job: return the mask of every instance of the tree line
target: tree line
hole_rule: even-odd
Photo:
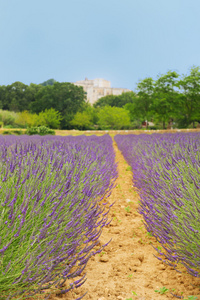
[[[92,106],[86,100],[86,94],[82,87],[66,82],[58,82],[53,79],[49,79],[41,84],[34,84],[26,85],[21,82],[16,82],[10,85],[4,86],[0,86],[0,120],[5,124],[5,111],[15,114],[15,120],[12,126],[27,127],[40,124],[47,125],[51,128],[72,129],[72,128],[81,130],[90,129],[133,129],[140,128],[142,124],[146,124],[146,127],[153,123],[152,129],[166,128],[173,127],[180,128],[195,127],[200,121],[200,68],[194,66],[189,70],[189,74],[180,76],[176,71],[168,71],[166,74],[158,75],[156,79],[149,77],[139,81],[136,88],[135,92],[126,92],[119,96],[109,95],[101,98]]]
[[[95,103],[95,107],[101,107],[106,105],[122,107],[129,112],[129,115],[132,127],[137,127],[141,126],[141,123],[145,121],[146,126],[148,127],[148,122],[152,121],[155,124],[154,127],[166,129],[168,127],[175,127],[179,128],[196,127],[199,122],[200,124],[200,67],[191,67],[189,74],[180,76],[176,71],[168,71],[166,74],[157,76],[156,81],[151,77],[146,78],[138,82],[136,90],[136,93],[130,92],[118,97],[114,96],[108,96],[101,98]],[[127,102],[126,104],[124,97],[126,98]]]
[[[20,112],[27,111],[32,114],[38,114],[47,110],[53,109],[60,114],[60,128],[70,128],[70,122],[73,118],[76,112],[83,110],[86,103],[86,96],[84,92],[82,87],[78,87],[73,84],[65,82],[61,83],[56,81],[52,84],[34,84],[26,85],[21,82],[16,82],[10,85],[4,86],[0,86],[0,108],[4,110],[16,112]]]

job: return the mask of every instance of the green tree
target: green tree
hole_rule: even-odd
[[[71,125],[75,128],[81,130],[94,129],[97,125],[96,126],[98,119],[98,109],[96,109],[88,103],[86,103],[86,104],[83,111],[81,112],[77,112],[74,116],[73,120],[71,121]]]
[[[40,112],[38,118],[39,116],[38,124],[36,125],[43,125],[48,127],[52,129],[56,129],[60,128],[60,124],[62,119],[60,112],[59,112],[52,108],[48,109],[44,109],[46,110],[44,112]]]
[[[133,102],[133,98],[135,97],[135,94],[132,90],[131,92],[127,92],[123,93],[120,95],[109,95],[102,97],[95,102],[94,105],[95,108],[100,107],[106,106],[117,107],[123,107],[125,104]]]
[[[25,95],[26,95],[26,90],[29,87],[21,82],[17,81],[10,85],[7,85],[4,92],[4,96],[3,105],[2,107],[5,111],[5,109],[16,112],[26,110],[29,108],[29,104],[27,99]]]
[[[136,95],[136,93],[132,91],[128,92],[125,92],[118,96],[119,98],[118,97],[117,107],[124,107],[126,104],[133,103],[135,99]]]
[[[96,108],[99,107],[107,106],[111,106],[111,107],[115,106],[116,102],[117,96],[113,95],[107,95],[105,96],[100,98],[95,102],[93,106]]]
[[[81,112],[77,112],[74,116],[73,121],[72,119],[71,124],[74,128],[82,130],[90,129],[90,128],[92,124],[91,120],[91,116],[85,111]]]
[[[3,109],[5,96],[6,88],[6,86],[4,85],[2,86],[0,86],[0,109]],[[7,108],[9,107],[5,108],[5,109],[9,109]]]
[[[31,106],[34,101],[36,101],[36,95],[38,91],[43,87],[39,84],[30,83],[30,85],[26,88],[25,95],[26,100],[28,104],[28,110],[31,110]]]
[[[177,91],[175,91],[175,87],[177,82],[177,79],[179,76],[176,72],[172,71],[168,71],[166,75],[161,75],[155,82],[154,86],[153,103],[152,108],[155,114],[154,113],[154,118],[161,122],[162,122],[163,128],[164,130],[166,127],[166,122],[170,127],[174,118],[176,118],[180,108],[179,97],[179,95]]]
[[[124,110],[125,108],[129,113],[131,124],[131,128],[137,129],[141,128],[142,123],[143,119],[140,115],[138,115],[136,108],[135,110],[136,105],[135,107],[135,100],[137,103],[137,99],[135,99],[133,103],[128,103],[124,106]]]
[[[130,125],[130,119],[128,111],[123,108],[115,107],[105,106],[101,108],[100,107],[98,114],[98,123],[101,129],[119,129],[128,128]]]
[[[67,82],[62,83],[56,82],[53,86],[48,85],[43,87],[37,92],[36,96],[36,100],[31,104],[32,112],[39,113],[46,110],[44,109],[49,109],[53,108],[60,113],[62,117],[61,124],[61,128],[65,128],[69,129],[72,128],[71,121],[76,113],[77,111],[82,111],[86,102],[85,94],[83,88],[70,83],[65,83]]]
[[[39,85],[45,86],[50,85],[52,85],[57,81],[53,79],[48,79],[50,80],[45,81]]]
[[[5,110],[0,110],[0,120],[2,123],[3,127],[8,126],[15,127],[15,121],[17,118],[17,113],[11,111]]]
[[[17,113],[17,117],[15,121],[15,124],[20,127],[25,128],[35,126],[37,125],[38,116],[36,114],[32,114],[27,111],[25,111]]]
[[[154,82],[152,78],[146,78],[142,80],[137,84],[137,90],[138,92],[137,97],[134,98],[134,109],[135,113],[138,117],[140,119],[144,121],[146,121],[146,128],[148,128],[148,122],[152,117],[152,106],[153,100],[154,86]]]
[[[198,123],[200,120],[200,67],[192,67],[190,70],[190,74],[188,75],[183,75],[181,79],[178,81],[177,86],[180,90],[180,114],[179,121],[182,126],[182,127],[186,127],[193,123],[193,128],[196,120]]]
[[[25,110],[30,110],[31,106],[31,103],[35,101],[35,96],[36,94],[42,87],[43,86],[31,83],[29,86],[24,84],[20,82],[16,82],[12,84],[5,86],[0,86],[0,107],[4,110],[8,110],[12,111],[21,112]]]

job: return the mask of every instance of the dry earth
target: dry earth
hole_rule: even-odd
[[[74,300],[87,292],[86,296],[82,299],[89,300],[146,300],[185,299],[189,299],[188,296],[195,296],[200,300],[200,280],[189,275],[183,270],[182,274],[165,265],[153,256],[157,253],[149,243],[156,243],[155,239],[148,235],[143,225],[142,218],[137,212],[139,197],[132,184],[132,174],[128,165],[125,161],[122,155],[114,142],[114,146],[118,163],[118,168],[119,176],[117,180],[117,184],[109,198],[110,203],[116,202],[111,209],[112,222],[104,229],[100,239],[103,245],[112,238],[112,240],[103,253],[90,259],[86,268],[87,276],[87,280],[81,287],[74,291],[65,295],[56,296],[52,295],[49,299],[56,300],[62,299],[67,300]],[[154,291],[159,290],[164,287],[169,290],[163,294]]]

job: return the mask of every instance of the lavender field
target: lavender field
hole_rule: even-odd
[[[140,203],[139,212],[142,214],[147,231],[155,237],[162,247],[158,246],[156,249],[158,252],[158,259],[175,268],[179,269],[180,264],[186,267],[188,273],[196,277],[200,277],[200,150],[200,133],[180,133],[168,134],[136,135],[116,135],[115,139],[126,160],[132,168],[133,176],[133,183],[140,195]]]
[[[24,296],[44,293],[43,297],[50,293],[51,289],[62,294],[83,284],[85,279],[85,274],[80,280],[75,280],[82,272],[91,256],[103,250],[104,246],[100,248],[96,246],[103,227],[109,223],[108,206],[100,201],[108,196],[117,176],[117,170],[111,136],[105,135],[101,137],[92,136],[88,137],[84,136],[74,137],[53,137],[49,136],[43,137],[36,136],[32,137],[24,136],[20,137],[12,136],[4,137],[0,135],[0,203],[1,207],[0,226],[1,237],[0,244],[0,283],[1,299],[20,299]]]

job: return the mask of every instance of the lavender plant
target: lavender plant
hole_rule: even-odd
[[[175,134],[157,134],[147,135],[143,134],[138,136],[132,135],[123,136],[117,135],[115,139],[127,162],[131,165],[133,172],[133,182],[137,189],[140,195],[140,204],[139,211],[143,216],[146,229],[162,244],[162,248],[157,247],[158,254],[158,259],[177,269],[179,263],[185,266],[190,274],[194,276],[200,277],[200,178],[200,156],[199,152],[200,146],[200,133],[177,133]]]
[[[102,251],[106,245],[100,248],[96,247],[103,227],[109,223],[106,203],[100,204],[101,200],[109,194],[117,175],[114,153],[111,138],[107,135],[101,137],[88,137],[57,137],[48,136],[44,137],[12,136],[6,137],[0,136],[0,207],[1,211],[0,222],[0,289],[3,299],[9,299],[13,297],[19,299],[40,293],[49,294],[51,290],[61,293],[66,293],[70,290],[81,286],[85,280],[85,275],[83,271],[90,257]],[[80,275],[79,279],[75,280]]]

